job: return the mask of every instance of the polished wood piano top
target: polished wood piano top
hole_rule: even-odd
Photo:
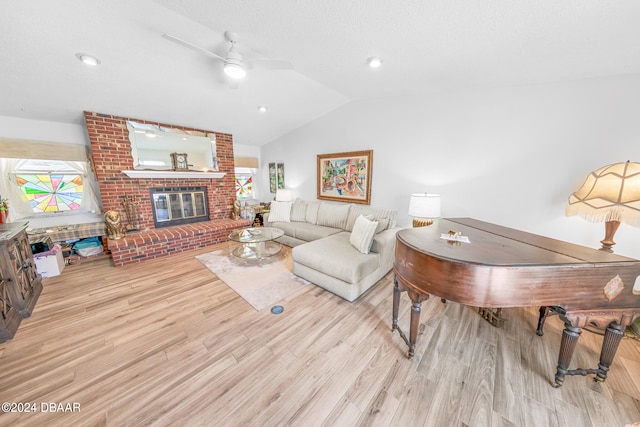
[[[598,310],[640,307],[640,261],[630,258],[521,231],[469,218],[439,219],[431,226],[408,229],[398,232],[394,268],[397,277],[406,286],[422,294],[429,294],[467,305],[483,307],[558,306],[568,310]],[[451,230],[469,237],[471,243],[453,242],[441,239],[441,234],[448,234]],[[611,288],[625,287],[611,299]]]

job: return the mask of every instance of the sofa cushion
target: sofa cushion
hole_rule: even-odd
[[[269,222],[290,222],[291,206],[293,202],[272,201],[270,207],[269,218]]]
[[[295,232],[296,228],[299,223],[287,222],[277,222],[275,223],[270,223],[269,226],[280,229],[287,235],[293,237],[295,237]]]
[[[320,202],[316,201],[310,201],[306,203],[306,212],[305,221],[310,224],[317,224],[317,220],[318,212],[320,206]]]
[[[293,235],[290,233],[284,232],[287,234],[302,240],[309,241],[315,240],[335,234],[343,230],[339,229],[311,224],[304,222],[299,223],[295,223],[295,234]]]
[[[349,204],[325,203],[321,203],[318,210],[317,223],[319,225],[342,229],[344,230],[348,215],[350,206]]]
[[[375,253],[363,254],[357,250],[349,243],[350,233],[343,231],[325,238],[300,245],[292,249],[292,257],[295,262],[314,270],[320,271],[327,275],[351,284],[357,283],[370,274],[376,271],[379,267],[380,262],[379,255]]]
[[[347,231],[352,231],[356,220],[359,215],[367,216],[371,216],[372,219],[380,222],[379,226],[383,225],[384,219],[388,218],[388,223],[385,228],[378,231],[378,232],[388,228],[392,228],[396,226],[397,216],[397,210],[389,209],[374,208],[370,206],[357,205],[353,205],[349,212],[346,224],[344,228]]]
[[[306,203],[302,200],[298,198],[291,206],[291,210],[290,221],[295,222],[304,222],[306,219]]]
[[[376,234],[376,229],[378,225],[378,221],[373,221],[368,219],[361,214],[356,220],[349,240],[350,244],[363,254],[368,254],[370,250],[374,235]]]

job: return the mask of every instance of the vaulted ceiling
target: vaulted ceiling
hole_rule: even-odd
[[[427,95],[436,91],[494,86],[532,84],[606,76],[640,73],[640,2],[633,0],[352,0],[154,0],[15,0],[2,2],[0,9],[0,115],[80,124],[85,110],[232,133],[237,144],[262,145],[351,101],[383,97]],[[247,59],[282,59],[292,62],[293,70],[252,69],[238,85],[231,84],[222,72],[222,62],[161,37],[166,32],[223,56],[230,47],[223,34],[228,29],[239,34],[237,49]],[[88,67],[75,57],[80,51],[94,55],[102,62],[96,67]],[[380,56],[384,62],[379,69],[370,69],[365,62],[369,56]],[[267,113],[259,113],[258,106],[267,106]]]

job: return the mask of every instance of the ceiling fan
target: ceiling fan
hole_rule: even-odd
[[[230,42],[230,47],[224,57],[220,55],[167,33],[161,34],[164,38],[171,41],[204,54],[217,60],[223,61],[225,74],[234,79],[241,79],[245,77],[248,69],[260,68],[271,70],[289,70],[294,68],[289,61],[279,60],[263,60],[257,59],[249,60],[245,60],[236,48],[238,37],[237,33],[228,30],[224,34],[226,40]]]

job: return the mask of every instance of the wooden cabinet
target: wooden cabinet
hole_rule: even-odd
[[[27,223],[11,223],[7,224],[0,224],[0,309],[1,313],[0,322],[0,343],[13,338],[22,318],[30,317],[42,289],[42,283],[41,276],[37,274],[26,231]]]

